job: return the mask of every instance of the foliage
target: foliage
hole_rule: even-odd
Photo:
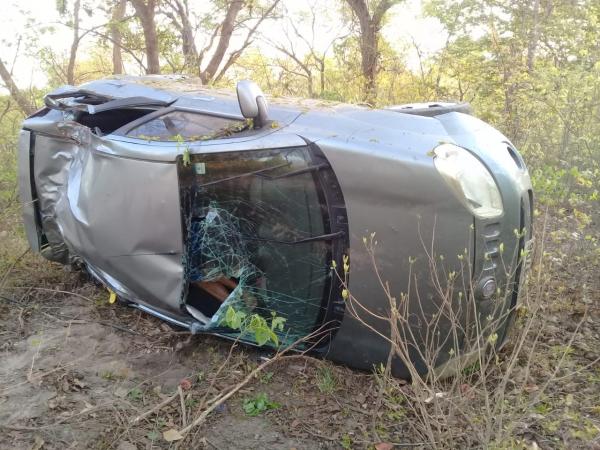
[[[471,101],[477,115],[502,130],[522,152],[528,164],[538,199],[560,205],[582,202],[598,203],[600,179],[600,61],[600,7],[596,1],[547,0],[498,2],[491,0],[428,0],[423,3],[423,14],[440,22],[447,34],[445,45],[435,53],[425,54],[416,42],[379,38],[375,104],[379,106],[401,103],[435,100]],[[307,0],[299,6],[283,0],[272,14],[282,14],[269,23],[286,36],[287,40],[274,39],[262,28],[261,44],[248,45],[216,84],[231,88],[238,79],[251,78],[273,96],[298,96],[359,103],[364,97],[359,30],[345,1],[336,0],[329,4]],[[32,13],[23,12],[28,25],[16,42],[4,42],[6,48],[37,59],[50,88],[64,84],[69,57],[67,50],[60,52],[48,45],[46,37],[71,24],[67,22],[49,25],[37,22]],[[114,3],[97,0],[95,12],[106,15],[106,25],[89,28],[90,15],[82,15],[82,40],[74,71],[75,81],[79,83],[110,74],[113,42],[108,37]],[[198,75],[198,68],[191,66],[182,53],[181,16],[169,3],[160,3],[156,15],[162,72]],[[187,14],[194,32],[199,33],[195,44],[199,53],[210,43],[212,30],[219,28],[227,9],[227,2],[213,1],[202,7],[189,4]],[[143,68],[144,36],[130,4],[126,18],[116,25],[122,36],[122,54],[127,72],[135,73]],[[251,3],[239,13],[240,26],[250,28],[271,3],[267,0]],[[6,126],[5,117],[0,130],[0,140],[14,140],[15,130]],[[410,49],[418,53],[418,67],[411,70],[407,66]],[[57,9],[65,16],[70,4],[57,1]],[[12,156],[2,153],[3,166],[10,166]],[[2,172],[0,182],[4,188],[11,175]],[[390,12],[382,23],[384,28],[392,24]],[[87,12],[95,2],[84,2],[84,8]],[[262,52],[262,45],[268,45],[274,51]]]
[[[253,335],[257,345],[262,346],[271,343],[277,347],[279,344],[279,339],[276,333],[283,331],[286,319],[277,315],[273,311],[270,325],[266,319],[258,314],[248,314],[242,311],[237,311],[231,306],[229,306],[221,323],[234,330],[239,330],[242,336],[246,334]]]
[[[266,411],[279,408],[281,404],[269,400],[268,396],[264,393],[259,393],[256,397],[252,398],[248,398],[244,399],[242,407],[244,411],[247,416],[256,416]]]
[[[317,386],[320,392],[327,394],[332,394],[336,389],[338,385],[338,382],[331,368],[327,367],[323,367],[319,369],[317,376]]]
[[[0,199],[0,207],[4,208],[9,204],[16,201],[16,173],[15,169],[17,160],[15,149],[17,145],[17,137],[23,116],[14,106],[13,102],[8,97],[0,98]]]

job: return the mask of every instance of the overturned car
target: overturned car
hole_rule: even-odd
[[[457,357],[468,341],[468,327],[484,318],[495,317],[494,342],[502,342],[511,322],[526,269],[524,256],[531,241],[532,193],[530,179],[520,154],[502,134],[469,114],[464,105],[422,104],[375,110],[352,105],[273,99],[270,104],[255,83],[240,81],[236,95],[200,87],[199,81],[178,77],[147,77],[105,79],[54,91],[45,97],[46,107],[24,121],[19,142],[19,181],[25,228],[31,248],[52,261],[81,266],[125,303],[196,333],[210,333],[250,343],[284,346],[300,340],[298,347],[364,370],[388,361],[390,354],[390,310],[397,299],[404,299],[409,316],[404,323],[413,339],[410,357],[420,373],[429,367],[418,347],[433,342],[437,347],[435,366]],[[260,317],[270,326],[265,337],[239,326],[247,317]],[[408,376],[405,359],[390,355],[394,375]],[[465,297],[473,298],[473,312],[460,304]],[[443,275],[445,284],[461,284],[450,290],[440,284]]]

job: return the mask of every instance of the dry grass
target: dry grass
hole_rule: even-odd
[[[29,253],[18,260],[26,246],[19,224],[18,208],[13,203],[1,215],[0,275],[10,269],[0,299],[3,371],[0,375],[0,406],[4,436],[0,448],[24,448],[42,440],[48,448],[85,447],[103,448],[164,447],[235,448],[390,448],[385,445],[448,448],[592,448],[599,445],[600,425],[598,346],[600,340],[598,258],[597,244],[583,238],[598,231],[598,218],[590,212],[591,221],[583,227],[574,225],[574,216],[567,211],[553,211],[546,220],[543,251],[539,251],[529,281],[529,289],[513,335],[504,349],[481,354],[477,363],[461,369],[458,376],[448,379],[415,377],[411,384],[389,377],[384,370],[369,375],[310,358],[287,361],[256,371],[262,360],[262,352],[238,346],[232,353],[230,343],[206,336],[189,337],[140,312],[118,306],[108,306],[106,292],[80,276]],[[163,433],[172,428],[180,430],[209,407],[210,399],[218,398],[248,379],[239,391],[221,403],[179,444],[165,442]],[[241,403],[262,393],[280,406],[255,417],[245,416]],[[479,326],[475,341],[482,347],[490,340],[487,324]],[[131,419],[152,409],[172,395],[174,399],[132,425]],[[406,351],[402,333],[394,337],[398,352]],[[437,349],[430,347],[425,359],[433,362]]]

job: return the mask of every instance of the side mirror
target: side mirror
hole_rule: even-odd
[[[256,129],[263,127],[266,123],[268,119],[268,108],[266,99],[262,91],[258,85],[252,81],[248,80],[242,80],[237,83],[236,89],[238,100],[241,112],[244,117],[253,119],[254,127]]]

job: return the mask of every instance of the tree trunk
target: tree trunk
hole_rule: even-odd
[[[78,48],[80,39],[79,35],[80,23],[80,8],[81,0],[75,0],[73,8],[73,39],[71,44],[69,60],[67,70],[67,84],[74,85],[75,83],[75,76],[74,72]]]
[[[124,71],[121,48],[122,44],[121,21],[124,19],[126,11],[126,0],[118,0],[113,10],[111,19],[110,30],[110,34],[113,45],[112,54],[113,70],[113,74],[122,74]]]
[[[189,18],[189,10],[186,0],[174,0],[175,8],[180,18],[182,45],[182,49],[184,57],[184,66],[187,68],[191,68],[196,67],[198,60],[198,52],[194,38],[194,31]]]
[[[156,0],[130,0],[134,7],[143,29],[145,44],[145,48],[147,63],[146,74],[160,74],[159,47],[155,19],[155,14]]]
[[[28,116],[35,112],[35,107],[19,89],[15,83],[13,79],[11,74],[4,64],[2,60],[0,60],[0,77],[2,80],[4,85],[8,90],[11,96],[15,101],[23,112]]]
[[[259,27],[265,19],[267,19],[279,3],[281,0],[274,0],[268,8],[264,10],[260,18],[256,22],[253,27],[248,30],[244,43],[236,50],[230,53],[230,55],[218,74],[211,79],[216,82],[222,78],[230,66],[234,64],[248,46],[252,44],[254,35]]]
[[[528,40],[527,55],[527,69],[530,74],[533,72],[535,57],[536,52],[539,38],[539,10],[540,4],[539,0],[534,0],[533,6],[532,17],[532,21],[531,32]]]
[[[234,29],[236,17],[244,5],[244,0],[232,0],[229,4],[226,16],[220,27],[220,35],[216,50],[215,51],[206,68],[200,73],[200,77],[203,83],[206,84],[213,79],[220,65],[229,46],[230,40]]]
[[[399,0],[380,0],[373,8],[374,10],[372,16],[366,0],[346,0],[346,1],[359,21],[360,33],[361,68],[362,74],[364,78],[364,88],[363,97],[365,101],[372,104],[375,101],[377,92],[376,78],[379,69],[378,65],[379,53],[378,43],[379,33],[384,15]]]
[[[324,59],[319,60],[319,66],[320,86],[320,96],[322,97],[324,96],[325,88],[325,57],[322,58]]]
[[[378,71],[378,58],[379,54],[378,47],[378,38],[377,33],[372,22],[369,22],[361,34],[361,40],[362,72],[365,79],[364,89],[365,100],[372,104],[376,97],[376,78]]]

